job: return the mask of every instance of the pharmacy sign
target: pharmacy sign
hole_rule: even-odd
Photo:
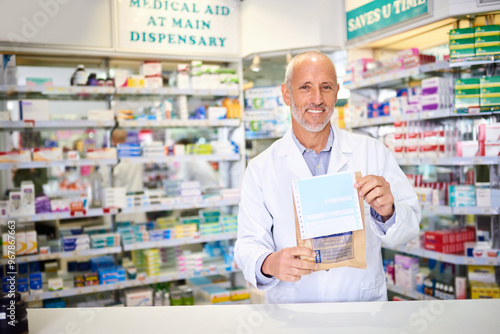
[[[428,13],[430,8],[429,3],[431,0],[345,0],[347,36],[347,40],[349,40],[372,33],[387,27],[407,21],[414,18]]]

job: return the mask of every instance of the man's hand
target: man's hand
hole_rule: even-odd
[[[354,185],[360,196],[364,197],[365,201],[382,217],[384,222],[391,218],[394,213],[394,198],[390,189],[390,184],[386,181],[384,177],[372,175],[368,175],[363,177],[358,181]]]
[[[317,264],[300,258],[307,257],[315,258],[315,253],[311,249],[303,247],[291,247],[289,248],[285,248],[277,252],[270,254],[264,261],[261,270],[263,274],[275,277],[282,281],[294,282],[299,281],[302,276],[312,273],[313,269],[317,268]]]

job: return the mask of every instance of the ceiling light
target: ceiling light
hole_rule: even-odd
[[[250,69],[255,72],[259,72],[262,69],[260,63],[260,57],[259,55],[255,55],[253,59],[251,66],[250,64]]]

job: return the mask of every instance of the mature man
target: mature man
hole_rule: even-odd
[[[327,55],[313,51],[297,55],[288,65],[282,92],[285,103],[291,107],[292,127],[283,137],[249,163],[243,180],[238,220],[238,238],[235,248],[235,258],[247,281],[259,289],[266,291],[266,301],[275,303],[357,301],[388,300],[381,255],[381,242],[391,245],[403,244],[418,236],[420,213],[417,197],[412,187],[389,150],[380,141],[331,127],[330,120],[337,100],[338,88],[335,67]],[[345,171],[360,171],[363,177],[354,185],[365,202],[366,269],[345,267],[322,271],[314,271],[316,264],[299,258],[303,256],[314,257],[314,253],[309,249],[297,246],[291,180]]]

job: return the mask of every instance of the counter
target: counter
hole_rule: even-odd
[[[500,322],[498,315],[500,300],[489,300],[378,302],[307,304],[262,305],[219,305],[197,306],[87,308],[51,309],[28,309],[30,334],[118,333],[122,334],[179,333],[240,333],[244,334],[257,333],[287,334],[304,333],[385,333],[485,333],[500,332]]]

